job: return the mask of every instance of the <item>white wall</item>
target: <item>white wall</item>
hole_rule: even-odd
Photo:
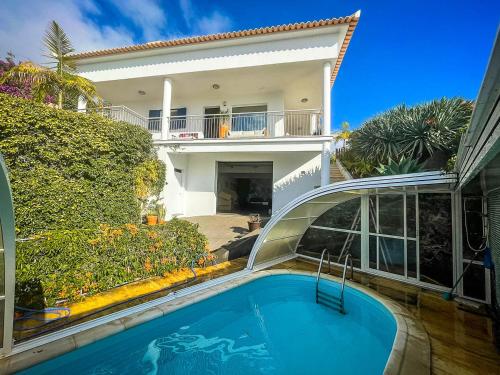
[[[173,168],[186,168],[185,190],[184,197],[185,216],[212,215],[216,213],[216,189],[217,161],[228,162],[268,161],[273,162],[273,212],[280,208],[292,199],[320,185],[321,154],[317,152],[285,152],[263,153],[204,153],[182,154],[167,152],[168,148],[161,145],[159,155],[167,164],[167,185],[164,193],[167,212],[170,216],[173,213],[171,207],[179,207],[179,203],[175,201],[178,194],[178,187],[173,172]]]

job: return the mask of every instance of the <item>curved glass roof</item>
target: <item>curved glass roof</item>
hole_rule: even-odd
[[[278,260],[283,260],[295,256],[297,247],[304,234],[317,218],[330,209],[348,200],[375,192],[380,189],[399,191],[430,191],[434,190],[445,191],[452,191],[456,183],[457,179],[455,174],[447,174],[437,171],[402,175],[382,176],[370,178],[349,180],[325,186],[306,193],[290,202],[274,214],[259,235],[252,249],[247,265],[247,269],[260,269]]]

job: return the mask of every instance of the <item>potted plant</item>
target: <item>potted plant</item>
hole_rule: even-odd
[[[262,218],[261,220],[260,214],[253,214],[249,216],[248,226],[249,228],[249,232],[252,232],[256,230],[261,228]]]
[[[158,214],[157,205],[156,201],[153,201],[149,204],[146,216],[147,224],[150,225],[156,225],[158,222]]]

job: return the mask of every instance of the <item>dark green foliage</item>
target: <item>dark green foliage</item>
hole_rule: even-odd
[[[182,220],[175,219],[163,225],[150,227],[128,224],[118,227],[103,225],[98,229],[61,230],[48,232],[35,236],[28,241],[19,243],[17,247],[16,276],[16,306],[37,308],[54,305],[56,301],[63,300],[70,302],[79,300],[85,296],[95,294],[126,283],[155,276],[161,276],[175,269],[191,266],[206,254],[207,238],[198,232],[198,226]]]
[[[12,186],[18,236],[27,236],[37,232],[58,229],[95,228],[102,223],[117,225],[128,223],[140,223],[140,205],[135,193],[134,170],[153,159],[161,171],[165,165],[157,160],[150,135],[145,129],[122,122],[116,122],[97,115],[90,115],[55,109],[26,100],[0,94],[0,150],[6,161]]]
[[[461,134],[468,125],[472,111],[472,102],[458,98],[437,100],[412,107],[401,105],[382,114],[364,123],[358,130],[353,133],[350,144],[352,148],[364,158],[380,163],[386,163],[390,158],[398,159],[402,156],[415,159],[422,162],[438,150],[453,153],[458,147]]]
[[[348,148],[343,150],[339,157],[340,160],[343,165],[349,172],[354,178],[361,178],[368,177],[374,175],[375,171],[375,167],[369,160],[361,158],[359,155],[350,148]]]
[[[422,172],[422,167],[416,160],[402,157],[399,161],[395,161],[390,158],[388,164],[384,165],[381,165],[375,169],[382,175],[394,175],[415,173]]]
[[[377,116],[367,121],[357,130],[352,133],[349,142],[349,147],[355,158],[346,154],[346,161],[342,156],[341,161],[356,175],[355,169],[368,170],[362,163],[370,165],[388,164],[389,160],[412,159],[426,167],[428,162],[435,165],[434,155],[439,154],[444,155],[444,162],[437,166],[432,164],[433,169],[445,168],[447,159],[453,156],[458,149],[461,135],[468,126],[472,112],[473,102],[459,98],[448,99],[444,98],[411,107],[400,105]]]

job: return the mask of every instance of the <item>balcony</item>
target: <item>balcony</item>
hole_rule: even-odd
[[[293,110],[237,113],[174,116],[168,117],[168,129],[163,130],[163,121],[162,117],[148,118],[124,106],[114,106],[91,110],[93,112],[118,121],[123,121],[143,127],[154,134],[162,135],[162,138],[172,140],[227,139],[273,137],[305,137],[322,135],[323,123],[321,110]]]

